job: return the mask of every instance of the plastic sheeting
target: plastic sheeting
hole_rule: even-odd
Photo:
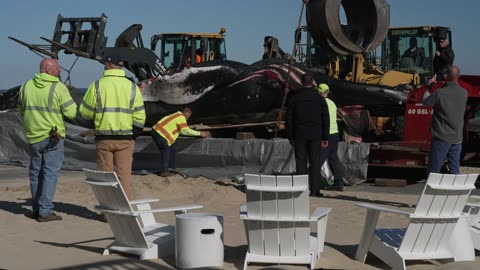
[[[294,152],[287,139],[262,139],[240,140],[225,138],[180,138],[175,145],[177,152],[177,170],[185,176],[203,176],[214,179],[225,178],[238,179],[243,173],[284,174],[295,172]],[[27,166],[29,161],[29,153],[30,149],[23,132],[22,119],[17,111],[0,113],[0,163]],[[94,140],[92,136],[88,136],[89,130],[79,126],[72,125],[67,123],[67,136],[65,140],[65,156],[63,169],[72,170],[81,170],[81,168],[96,169],[96,157]],[[340,159],[346,168],[346,179],[353,184],[360,180],[366,180],[369,151],[369,143],[349,144],[341,142],[338,151]],[[136,140],[135,147],[133,169],[136,173],[147,173],[158,171],[159,153],[155,144],[150,136],[141,136]],[[331,176],[328,165],[321,169],[326,177]]]

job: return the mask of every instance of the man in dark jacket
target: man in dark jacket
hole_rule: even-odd
[[[439,42],[439,49],[436,53],[433,60],[434,70],[434,74],[438,75],[436,79],[440,81],[444,80],[448,70],[448,67],[452,65],[454,61],[455,55],[452,49],[449,45],[447,40],[445,39],[440,39]]]
[[[296,163],[296,174],[300,175],[309,174],[310,192],[310,196],[321,196],[320,190],[321,170],[320,156],[322,149],[328,147],[329,125],[329,117],[327,104],[325,100],[314,88],[313,79],[309,73],[302,76],[302,83],[303,87],[296,92],[291,98],[288,105],[286,113],[286,121],[287,137],[292,145],[294,146]],[[310,174],[307,170],[307,158],[310,165]]]
[[[447,81],[444,86],[438,89],[431,95],[427,92],[423,102],[425,105],[433,107],[433,113],[431,127],[432,139],[428,165],[428,172],[439,173],[444,162],[447,158],[450,173],[455,174],[459,174],[460,161],[460,157],[462,146],[464,117],[468,94],[466,90],[459,86],[457,82],[460,74],[460,69],[456,66],[451,66],[448,70],[446,77]]]

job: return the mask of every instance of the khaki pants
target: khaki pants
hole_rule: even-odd
[[[98,140],[96,143],[96,158],[98,170],[103,171],[113,171],[114,165],[122,186],[129,200],[133,199],[131,176],[132,164],[133,160],[134,142],[133,140]]]

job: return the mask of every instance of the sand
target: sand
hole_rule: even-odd
[[[175,269],[175,260],[174,256],[151,260],[142,261],[119,254],[104,256],[100,255],[103,250],[113,239],[109,226],[96,220],[97,212],[94,207],[96,200],[89,186],[83,182],[84,177],[81,172],[62,171],[54,200],[56,212],[63,216],[63,220],[58,222],[40,223],[28,217],[30,213],[29,199],[30,193],[26,168],[0,165],[0,269]],[[344,192],[327,191],[324,198],[310,198],[311,210],[317,207],[332,207],[328,222],[326,241],[326,248],[316,266],[320,269],[387,269],[388,267],[373,256],[369,256],[365,265],[352,259],[362,232],[365,215],[365,210],[354,205],[361,202],[375,203],[411,211],[421,190],[421,183],[400,188],[375,187],[367,183],[356,187],[350,187]],[[239,207],[246,202],[243,187],[228,180],[216,181],[204,178],[189,178],[185,179],[178,175],[166,178],[153,175],[133,176],[136,198],[158,198],[162,200],[153,206],[166,207],[192,203],[203,205],[205,209],[194,211],[224,214],[225,260],[224,269],[241,269],[247,247],[243,224],[239,218]],[[480,254],[477,250],[476,263],[464,263],[460,265],[446,265],[436,261],[416,261],[407,263],[408,269],[433,269],[440,265],[445,269],[480,269]],[[379,225],[396,227],[405,225],[407,221],[404,217],[391,214],[383,214]],[[281,265],[263,265],[253,264],[248,269],[309,269],[305,266]],[[157,221],[174,225],[175,219],[173,214],[158,214]]]

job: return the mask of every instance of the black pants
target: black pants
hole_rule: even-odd
[[[167,172],[169,168],[175,169],[175,160],[176,152],[173,146],[173,144],[169,147],[166,140],[154,130],[152,130],[152,136],[160,152],[161,156],[160,169],[160,173]]]
[[[315,194],[320,191],[321,169],[320,157],[322,149],[321,144],[321,140],[309,140],[301,138],[295,138],[294,141],[295,158],[296,162],[296,174],[299,175],[309,174],[309,179],[310,191]],[[309,172],[307,168],[307,160],[310,165]]]
[[[340,138],[339,133],[334,134],[330,134],[328,140],[328,147],[322,151],[320,159],[320,163],[323,165],[324,162],[327,161],[332,171],[334,178],[334,186],[344,186],[343,180],[344,176],[344,168],[339,159],[338,154],[338,145]]]

